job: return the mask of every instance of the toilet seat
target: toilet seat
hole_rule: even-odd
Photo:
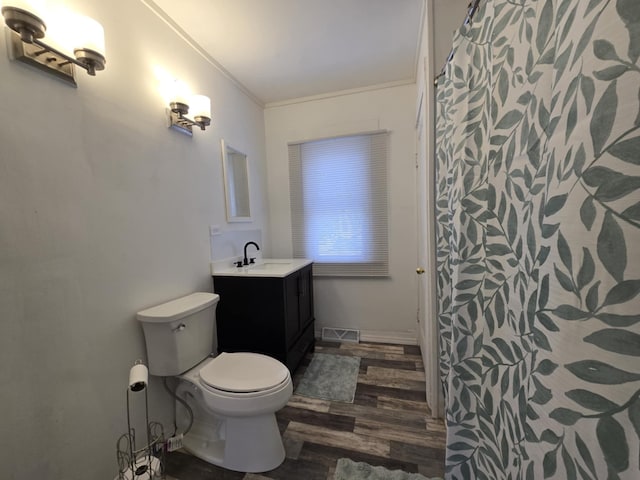
[[[207,390],[231,396],[246,396],[263,395],[278,389],[291,378],[285,365],[273,358],[262,354],[240,352],[236,353],[223,352],[198,370],[198,374],[201,385]]]

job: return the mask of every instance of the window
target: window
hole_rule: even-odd
[[[332,138],[289,145],[289,161],[293,254],[294,258],[311,258],[314,262],[315,275],[338,276],[386,276],[388,272],[387,191],[387,132]]]

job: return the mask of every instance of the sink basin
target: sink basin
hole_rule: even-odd
[[[291,261],[269,261],[271,260],[261,263],[253,264],[246,267],[250,270],[279,270],[287,268],[291,265]]]
[[[241,267],[231,266],[228,263],[222,266],[215,264],[211,265],[212,276],[220,276],[265,277],[284,277],[313,262],[308,259],[264,259],[255,264]]]

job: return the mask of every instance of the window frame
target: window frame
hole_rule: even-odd
[[[386,130],[374,131],[294,142],[288,143],[289,155],[289,172],[292,242],[294,258],[308,258],[314,261],[314,275],[319,276],[348,277],[389,277],[389,234],[388,230],[389,206],[388,186],[389,142],[390,133]],[[367,140],[367,159],[362,174],[368,177],[367,185],[370,191],[363,209],[370,212],[371,232],[367,232],[366,245],[371,251],[369,260],[343,261],[324,261],[307,248],[309,233],[309,218],[318,213],[305,211],[305,193],[304,183],[310,179],[305,177],[305,163],[322,161],[322,153],[316,152],[312,155],[305,154],[304,150],[308,148],[321,150],[324,144],[329,151],[335,150],[337,145],[347,142],[363,142]],[[352,159],[350,151],[346,156],[346,160]],[[323,180],[320,175],[315,180]],[[344,155],[341,151],[335,155]],[[307,177],[310,169],[307,165]],[[363,154],[354,150],[357,155]]]

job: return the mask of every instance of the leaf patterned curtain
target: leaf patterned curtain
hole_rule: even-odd
[[[438,319],[441,333],[441,369],[447,425],[447,479],[640,479],[640,62],[640,0],[484,0],[471,25],[462,28],[454,37],[454,56],[437,88],[436,181]]]

